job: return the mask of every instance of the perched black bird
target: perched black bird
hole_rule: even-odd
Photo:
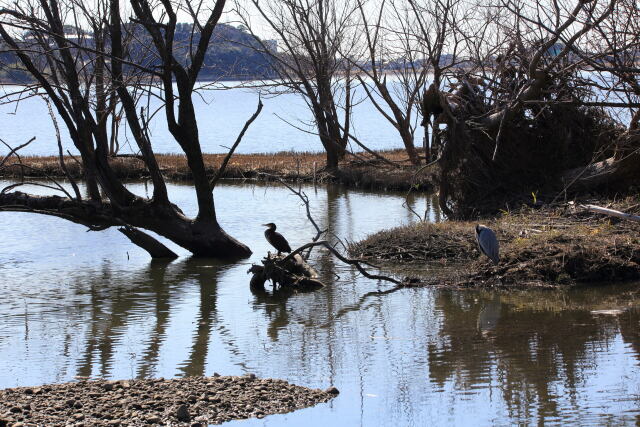
[[[264,234],[267,241],[278,251],[278,256],[282,252],[290,253],[292,251],[288,242],[280,233],[276,232],[276,225],[273,223],[262,224],[268,227]]]
[[[483,225],[478,224],[475,228],[477,241],[480,251],[494,262],[494,264],[498,264],[499,260],[499,243],[495,234],[491,229]]]

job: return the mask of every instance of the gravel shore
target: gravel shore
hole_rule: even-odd
[[[189,377],[185,378],[106,381],[86,381],[31,387],[23,387],[0,390],[0,427],[43,426],[130,426],[153,425],[188,426],[195,427],[216,424],[235,419],[260,418],[270,414],[289,412],[330,400],[338,394],[338,390],[332,387],[324,391],[294,385],[278,379],[260,379],[251,374],[239,377],[214,375],[213,377]]]

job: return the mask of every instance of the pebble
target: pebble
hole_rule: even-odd
[[[147,416],[146,421],[150,423],[160,423],[161,419],[159,416],[155,415],[149,415],[151,416]]]
[[[176,417],[179,421],[183,421],[184,422],[189,421],[191,417],[190,416],[188,409],[186,405],[183,405],[179,406],[176,412]]]
[[[164,424],[179,427],[202,427],[213,423],[217,424],[232,420],[253,417],[263,417],[268,414],[282,413],[330,400],[337,392],[331,393],[331,388],[325,392],[292,385],[282,380],[258,379],[252,372],[241,376],[221,377],[216,372],[213,377],[194,377],[163,380],[86,381],[36,387],[29,387],[0,390],[0,427],[19,426],[16,422],[26,422],[28,427],[37,426],[61,426],[78,427]]]

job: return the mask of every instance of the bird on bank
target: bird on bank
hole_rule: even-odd
[[[278,252],[278,257],[281,252],[285,252],[289,253],[292,251],[288,242],[280,233],[276,232],[276,225],[273,223],[261,224],[268,227],[264,234],[266,239]]]
[[[476,238],[480,251],[490,259],[492,260],[494,264],[499,264],[499,243],[495,234],[494,231],[483,225],[479,224],[475,226]]]

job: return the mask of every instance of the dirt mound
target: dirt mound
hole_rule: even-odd
[[[573,203],[562,207],[533,210],[527,208],[516,214],[506,213],[500,218],[485,223],[496,232],[500,245],[501,261],[495,266],[486,258],[480,255],[476,247],[474,228],[475,223],[453,221],[436,224],[422,223],[381,232],[351,246],[350,251],[353,255],[370,259],[431,262],[438,259],[461,261],[463,266],[447,277],[437,274],[412,282],[419,285],[438,285],[472,287],[502,287],[507,288],[552,287],[582,283],[608,283],[640,279],[640,224],[632,222],[618,220],[582,211]],[[633,200],[616,203],[616,208],[632,212],[639,208],[640,204],[632,204]]]

